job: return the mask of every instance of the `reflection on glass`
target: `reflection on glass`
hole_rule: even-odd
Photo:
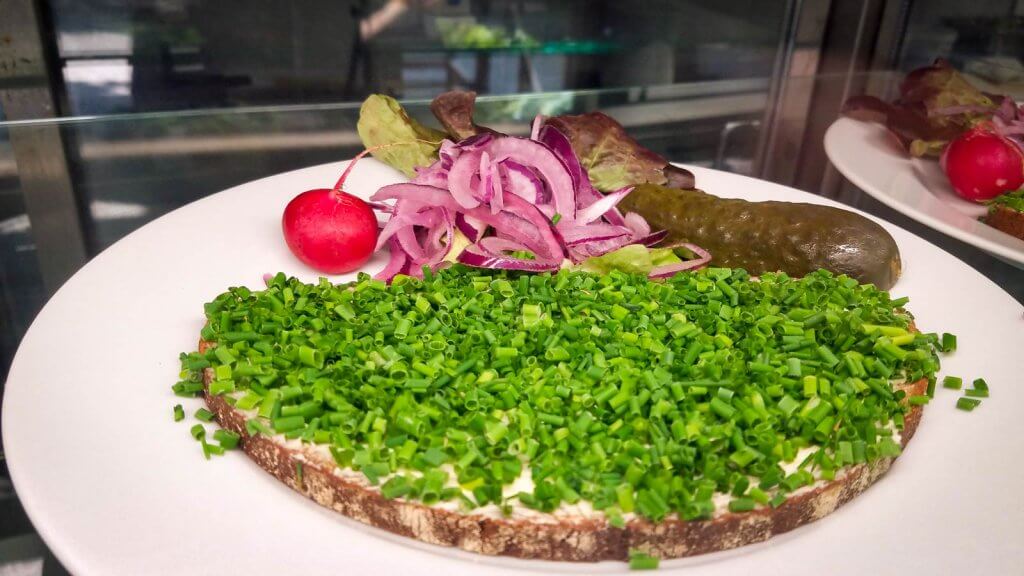
[[[50,0],[70,114],[89,114],[305,102],[358,101],[371,92],[382,92],[402,98],[426,98],[452,88],[472,89],[486,95],[670,84],[703,80],[770,77],[783,25],[786,2],[761,3],[754,0],[722,0],[713,4],[694,1],[661,1],[425,0],[310,0],[305,2],[221,0],[212,3],[190,0]]]

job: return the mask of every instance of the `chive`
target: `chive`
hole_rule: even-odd
[[[218,361],[224,364],[228,365],[232,364],[237,361],[234,356],[228,351],[226,347],[220,346],[214,348],[214,353]]]
[[[194,417],[199,420],[203,422],[211,422],[214,418],[215,415],[210,411],[205,408],[200,407],[194,414]]]
[[[783,412],[786,416],[790,416],[800,406],[799,402],[790,397],[791,396],[785,395],[779,402],[778,406]]]
[[[191,427],[190,433],[194,439],[199,440],[205,438],[205,428],[200,424],[196,424]]]
[[[910,396],[907,400],[909,404],[917,406],[921,406],[927,404],[930,400],[929,396],[925,395],[917,395],[913,396]]]
[[[943,380],[943,387],[950,389],[961,389],[963,381],[962,378],[954,376],[946,376]]]
[[[387,499],[392,499],[404,496],[410,493],[413,489],[413,487],[404,476],[395,476],[386,481],[381,487],[381,494]]]
[[[235,385],[234,381],[228,380],[224,381],[220,380],[215,380],[209,384],[209,393],[214,396],[222,395],[231,392],[235,391]]]
[[[940,351],[947,353],[955,351],[957,347],[957,337],[953,334],[947,333],[943,333],[941,338]]]
[[[324,357],[322,352],[306,346],[300,346],[298,350],[298,356],[299,360],[303,365],[319,369],[323,367],[324,361]]]
[[[298,429],[305,425],[304,416],[290,416],[288,417],[281,417],[277,418],[272,421],[272,426],[275,431],[279,433],[287,432]]]
[[[973,411],[979,404],[980,406],[981,401],[976,399],[966,397],[962,397],[957,400],[956,406],[958,409],[963,410],[968,412]]]
[[[225,451],[223,447],[216,445],[207,443],[204,439],[200,439],[201,444],[203,453],[205,458],[209,460],[211,455],[223,455]]]
[[[728,505],[729,512],[745,512],[753,510],[756,506],[757,503],[751,498],[737,498],[730,501]]]
[[[213,438],[225,449],[228,450],[234,449],[240,441],[240,435],[234,432],[224,429],[219,429],[214,432]]]
[[[972,389],[968,389],[964,391],[965,396],[973,398],[989,398],[989,391],[987,388],[983,389],[974,388]]]
[[[173,407],[173,412],[174,422],[178,422],[184,419],[185,415],[183,408],[181,404],[178,404]]]
[[[658,568],[660,563],[659,558],[637,551],[631,550],[629,554],[629,566],[630,570],[654,570]]]
[[[977,390],[984,390],[988,392],[989,388],[985,380],[981,378],[973,380],[973,387]]]
[[[725,402],[717,396],[711,400],[711,409],[722,418],[728,420],[735,414],[736,410],[730,405]]]

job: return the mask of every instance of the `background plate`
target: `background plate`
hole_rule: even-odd
[[[292,258],[281,237],[280,217],[286,203],[301,190],[332,185],[344,164],[336,163],[292,172],[245,184],[190,204],[143,227],[96,257],[58,291],[28,330],[10,370],[3,407],[3,439],[14,485],[34,525],[66,568],[78,575],[201,574],[496,574],[518,571],[594,573],[626,571],[626,564],[575,565],[486,557],[408,540],[353,522],[294,493],[238,452],[207,462],[184,423],[173,423],[171,406],[182,401],[189,416],[202,402],[175,398],[169,388],[177,380],[177,353],[194,349],[203,322],[202,305],[233,284],[260,288],[262,273],[282,271],[312,282],[319,275]],[[1018,411],[1024,401],[1018,371],[1024,346],[1024,321],[1020,305],[987,279],[941,250],[896,227],[884,223],[901,247],[906,272],[893,291],[911,297],[910,307],[924,331],[950,331],[959,335],[960,349],[945,361],[946,372],[970,379],[984,375],[994,395],[971,415],[954,409],[955,393],[939,389],[910,448],[885,479],[828,518],[765,543],[719,554],[663,563],[663,568],[686,568],[688,574],[821,574],[915,573],[1012,573],[1024,566],[1024,503],[1018,491],[1024,468],[1024,426]],[[809,194],[736,175],[694,168],[700,187],[722,196],[830,203]],[[351,176],[349,190],[365,196],[400,177],[384,166],[368,160]],[[382,268],[385,255],[377,255],[366,269]]]
[[[899,146],[894,137],[882,126],[841,117],[826,132],[824,142],[826,153],[834,166],[857,187],[886,205],[930,227],[1003,259],[1018,267],[1024,268],[1024,242],[978,221],[978,217],[986,214],[986,207],[960,198],[953,190],[936,160],[911,159]]]

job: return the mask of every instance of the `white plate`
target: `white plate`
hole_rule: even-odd
[[[1018,267],[1024,267],[1024,242],[978,221],[978,217],[985,215],[986,207],[963,199],[956,195],[936,160],[910,158],[885,128],[877,124],[861,122],[848,118],[840,118],[827,130],[824,140],[825,151],[833,165],[849,180],[860,189],[886,205],[928,226],[1003,259]]]
[[[294,493],[238,452],[207,462],[188,433],[189,424],[172,422],[178,352],[194,349],[203,320],[203,304],[233,284],[260,288],[262,273],[283,271],[312,282],[318,275],[292,258],[281,238],[279,219],[284,206],[299,191],[332,184],[343,166],[333,163],[251,182],[190,204],[141,228],[96,257],[61,288],[38,316],[21,343],[7,381],[3,410],[3,437],[14,485],[35,527],[66,567],[77,575],[204,574],[489,574],[509,571],[625,572],[625,564],[574,565],[487,557],[419,543],[357,524]],[[832,516],[767,543],[693,559],[663,562],[663,568],[686,568],[688,574],[784,574],[975,573],[1006,574],[1024,567],[1024,499],[1020,498],[1020,479],[1024,474],[1024,428],[1019,411],[1024,402],[1024,388],[1018,386],[1024,331],[1021,307],[1005,292],[949,254],[894,226],[887,225],[901,249],[906,269],[894,292],[909,297],[922,330],[956,332],[961,349],[946,361],[947,372],[969,378],[985,376],[994,396],[971,415],[953,409],[956,393],[940,390],[909,449],[886,478]],[[693,168],[703,188],[722,195],[829,203],[806,193],[732,174]],[[384,166],[367,161],[352,177],[350,191],[365,195],[398,177]],[[189,418],[201,401],[184,401]],[[381,268],[385,257],[377,256],[367,268]]]

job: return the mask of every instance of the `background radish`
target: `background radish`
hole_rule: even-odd
[[[941,164],[956,192],[963,198],[977,202],[984,202],[1009,191],[1021,188],[1024,183],[1024,152],[1016,142],[996,132],[990,124],[982,124],[965,132],[951,142],[942,155]]]

